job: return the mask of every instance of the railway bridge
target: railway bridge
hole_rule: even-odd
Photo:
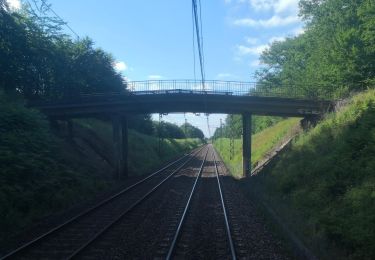
[[[318,92],[311,92],[307,86],[278,86],[247,82],[229,81],[168,80],[152,80],[150,81],[135,81],[127,82],[127,88],[123,92],[99,94],[84,94],[68,98],[33,103],[29,105],[39,109],[49,117],[53,119],[67,120],[81,117],[108,116],[112,118],[114,151],[116,171],[119,177],[127,176],[128,134],[127,116],[133,114],[164,113],[189,112],[198,113],[214,113],[241,114],[243,122],[243,175],[245,176],[251,172],[251,115],[266,115],[310,118],[320,116],[331,109],[333,103],[330,93],[322,87]]]

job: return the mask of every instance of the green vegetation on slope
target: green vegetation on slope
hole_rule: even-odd
[[[12,102],[0,92],[0,231],[0,244],[3,246],[8,238],[46,216],[68,208],[77,203],[85,201],[93,197],[93,195],[119,184],[112,178],[110,166],[102,167],[100,157],[95,151],[87,152],[88,146],[81,150],[77,142],[78,138],[82,146],[82,137],[77,134],[72,140],[66,140],[55,135],[51,130],[48,121],[37,111],[25,108],[22,102]],[[129,143],[130,147],[129,160],[131,174],[144,174],[160,166],[167,161],[201,144],[199,139],[164,140],[161,148],[162,153],[158,155],[158,142],[157,138],[130,131]],[[99,140],[94,140],[100,144],[111,141],[111,130],[109,124],[96,120],[92,130],[98,131]]]
[[[129,155],[129,169],[130,173],[137,174],[142,174],[147,172],[151,169],[155,169],[155,168],[160,166],[168,160],[175,158],[183,153],[191,150],[197,147],[202,144],[201,139],[164,139],[160,146],[160,155],[159,152],[159,142],[157,138],[143,135],[135,132],[130,132],[129,145],[129,150],[131,151]]]
[[[252,136],[252,159],[251,163],[253,166],[263,159],[265,155],[289,134],[294,127],[298,126],[300,119],[296,118],[292,118],[281,121],[270,127],[263,130]],[[220,154],[225,163],[233,175],[239,177],[242,173],[242,139],[234,139],[234,149],[233,158],[231,158],[230,149],[230,138],[220,138],[214,141],[214,145],[217,150]]]
[[[242,132],[242,115],[235,114],[231,114],[226,117],[225,121],[221,127],[216,128],[215,132],[213,136],[214,139],[226,137],[227,138],[241,138]],[[283,117],[271,116],[265,116],[253,115],[252,118],[252,134],[255,134],[283,120]]]
[[[160,166],[167,161],[172,159],[179,155],[180,155],[197,147],[203,143],[199,138],[175,139],[167,138],[161,139],[159,144],[159,139],[153,136],[144,135],[130,129],[128,138],[129,142],[129,152],[128,156],[129,170],[129,175],[139,175],[144,174],[155,168]],[[111,123],[95,119],[81,119],[76,121],[76,122],[97,133],[101,140],[107,143],[110,147],[112,143],[112,132]]]
[[[104,188],[105,181],[98,181],[98,177],[87,166],[86,171],[73,169],[77,164],[64,161],[63,152],[60,148],[62,140],[56,137],[50,132],[48,123],[39,112],[24,108],[22,104],[8,102],[4,96],[0,94],[0,210],[0,242],[10,234],[46,215],[71,205],[72,202],[84,199],[95,192]]]
[[[251,190],[262,196],[291,226],[321,258],[375,259],[375,118],[375,91],[371,90],[356,96],[351,100],[350,104],[339,112],[330,115],[313,129],[299,137],[290,150],[284,153],[274,166],[258,176],[251,178]]]

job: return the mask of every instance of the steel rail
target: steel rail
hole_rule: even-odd
[[[71,218],[63,223],[32,240],[10,252],[4,256],[0,257],[0,260],[9,259],[7,258],[13,257],[20,253],[53,234],[72,223],[78,220],[92,212],[97,209],[103,206],[117,198],[133,189],[143,183],[147,180],[160,173],[184,159],[193,154],[195,151],[194,149],[193,151],[172,162],[141,180],[133,184],[112,196],[104,200],[90,208],[75,216]],[[203,145],[195,154],[196,156],[204,147]],[[194,157],[192,157],[183,164],[184,165]],[[182,168],[180,166],[178,169]]]
[[[175,235],[171,244],[166,258],[168,260],[170,260],[172,256],[174,250],[181,231],[182,226],[185,220],[186,214],[190,206],[190,203],[196,187],[196,185],[198,181],[201,176],[207,156],[209,149],[210,148],[208,148],[204,158],[200,167],[200,169],[198,174],[196,178],[191,191],[187,202],[182,216],[180,220],[179,224],[175,233]]]
[[[222,191],[217,164],[216,160],[215,151],[213,153],[215,169],[216,176],[219,189],[220,196],[221,202],[222,207],[224,215],[226,228],[227,232],[227,235],[230,246],[231,254],[233,260],[236,260],[236,255],[233,241],[232,239],[230,227],[227,215],[227,210],[226,212],[225,204]]]
[[[134,203],[121,214],[114,220],[110,223],[106,225],[103,229],[95,234],[92,238],[79,248],[76,250],[68,257],[65,259],[71,259],[79,256],[83,251],[113,226],[117,223],[126,215],[133,210],[138,206],[164,183],[183,168],[188,162],[192,160],[193,157],[191,157],[169,175],[165,178],[151,190]],[[203,148],[203,147],[195,154],[197,155]],[[209,149],[208,148],[205,158],[206,158]]]

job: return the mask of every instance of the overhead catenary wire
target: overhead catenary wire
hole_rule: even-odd
[[[206,90],[205,81],[205,63],[203,46],[203,32],[202,17],[202,13],[201,0],[192,0],[193,20],[193,42],[194,54],[193,52],[194,60],[194,78],[195,76],[195,62],[194,31],[196,35],[196,36],[200,67],[202,90],[204,91]],[[209,124],[209,115],[207,112],[207,101],[205,101],[205,108],[206,116],[207,128],[209,137],[211,137],[211,132]]]
[[[203,52],[204,48],[203,33],[203,28],[202,15],[201,0],[198,0],[199,6],[199,10],[200,26],[200,30],[201,42],[202,58],[203,69],[204,79],[205,77],[205,61],[204,50]]]
[[[196,80],[196,58],[195,41],[195,35],[196,31],[195,33],[194,18],[194,8],[192,4],[192,18],[193,24],[192,37],[193,53],[193,66],[194,80]]]
[[[199,6],[199,11],[198,9],[197,0],[192,0],[193,16],[193,26],[195,29],[197,43],[198,53],[199,57],[200,69],[202,84],[202,89],[205,90],[205,69],[204,62],[203,43],[203,36],[201,31],[202,27],[201,12],[201,4],[200,0],[198,0]],[[198,15],[198,11],[199,13],[201,15]]]

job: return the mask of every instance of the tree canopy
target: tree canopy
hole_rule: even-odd
[[[26,8],[19,12],[11,12],[3,0],[0,5],[0,57],[0,88],[7,93],[19,93],[28,99],[44,98],[45,99],[67,97],[83,93],[123,92],[126,86],[120,74],[113,69],[114,58],[108,53],[99,48],[94,47],[94,43],[89,37],[76,40],[62,33],[62,22],[47,16],[42,16],[30,7]],[[43,10],[42,5],[39,10]]]
[[[257,72],[259,83],[269,83],[286,88],[298,86],[307,95],[334,93],[334,97],[339,97],[352,91],[358,91],[375,83],[375,6],[374,0],[300,0],[300,15],[306,23],[305,32],[296,37],[288,38],[284,41],[277,41],[272,43],[269,49],[263,52],[260,58],[265,67]]]
[[[287,38],[283,41],[274,41],[270,47],[263,52],[260,58],[261,62],[264,66],[256,72],[258,84],[257,88],[267,87],[274,91],[278,91],[282,88],[284,92],[289,90],[292,94],[297,88],[301,96],[308,97],[341,98],[346,96],[352,92],[356,92],[370,87],[374,87],[375,83],[375,4],[374,0],[301,0],[299,4],[300,8],[300,15],[305,23],[304,33],[294,37]],[[228,116],[222,129],[215,132],[215,137],[221,136],[228,137],[232,135],[237,138],[242,134],[240,116]],[[259,131],[258,126],[270,125],[274,119],[262,119],[253,117],[253,133]]]
[[[182,129],[177,125],[172,123],[166,122],[160,121],[162,122],[154,122],[155,134],[157,136],[161,138],[171,138],[180,139],[185,138],[185,135]]]
[[[185,137],[188,138],[198,138],[203,140],[204,139],[204,135],[202,131],[198,128],[188,123],[185,123],[180,127],[184,133]]]

